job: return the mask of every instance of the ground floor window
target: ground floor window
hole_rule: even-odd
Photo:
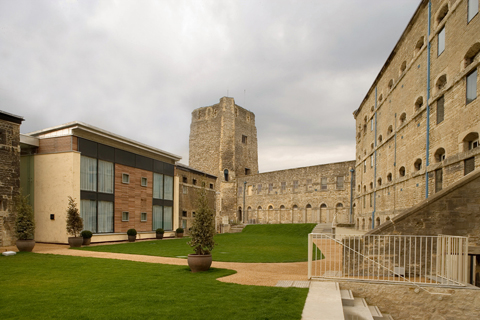
[[[113,232],[113,219],[114,215],[113,208],[113,202],[105,201],[81,200],[80,208],[81,216],[83,220],[84,226],[84,230],[88,230],[94,233],[109,233]]]
[[[173,208],[169,206],[164,206],[154,205],[153,208],[153,223],[152,225],[154,230],[161,228],[168,231],[173,230]]]

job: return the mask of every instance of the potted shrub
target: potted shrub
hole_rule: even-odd
[[[193,248],[195,253],[188,255],[188,264],[192,272],[205,271],[209,269],[212,263],[212,257],[211,252],[215,245],[214,239],[215,231],[214,213],[209,206],[206,191],[203,187],[199,193],[195,218],[192,227],[188,230],[190,230],[191,241],[187,243]]]
[[[81,235],[83,239],[83,245],[90,245],[93,234],[92,232],[88,230],[85,230],[81,232]]]
[[[137,233],[136,229],[132,229],[134,228],[127,230],[128,240],[130,242],[135,242]]]
[[[181,238],[183,237],[184,233],[184,229],[182,228],[177,228],[175,232],[176,232],[176,237]]]
[[[32,251],[35,245],[34,234],[35,228],[34,213],[32,207],[29,205],[27,196],[18,195],[15,200],[16,215],[15,224],[15,231],[17,238],[16,245],[19,251],[30,252]]]
[[[163,239],[164,233],[164,229],[160,228],[159,228],[157,229],[156,230],[156,239]]]
[[[68,238],[68,240],[70,247],[81,247],[83,242],[83,237],[80,236],[80,232],[82,231],[83,227],[83,221],[79,213],[75,200],[70,196],[68,198],[69,203],[67,210],[67,216],[66,229],[68,234],[72,236]]]

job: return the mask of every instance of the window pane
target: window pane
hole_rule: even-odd
[[[80,170],[81,179],[80,186],[81,190],[90,191],[97,191],[97,160],[89,157],[81,156],[81,166]]]
[[[443,170],[441,169],[439,169],[435,171],[435,192],[438,192],[442,190],[443,184]]]
[[[344,187],[344,178],[343,176],[339,176],[338,178],[337,176],[337,189],[343,189]]]
[[[173,177],[169,176],[165,176],[164,179],[164,199],[167,200],[173,200]]]
[[[163,199],[163,175],[161,174],[154,173],[154,177],[153,194],[153,198],[159,199]]]
[[[114,215],[113,208],[113,202],[103,201],[99,201],[98,204],[98,233],[102,233],[113,232],[113,219]]]
[[[163,207],[161,206],[153,206],[153,220],[152,224],[153,226],[153,230],[155,230],[159,228],[163,228]]]
[[[92,232],[93,233],[97,233],[96,216],[96,201],[88,200],[81,200],[80,205],[80,213],[83,220],[84,228],[84,230],[88,230]]]
[[[438,35],[438,57],[445,49],[445,28],[442,28],[442,29]]]
[[[471,172],[474,171],[475,167],[475,158],[474,157],[464,160],[464,174],[466,175]]]
[[[477,0],[469,0],[468,3],[468,21],[470,21],[478,12],[478,7],[479,1]]]
[[[112,162],[110,162],[99,160],[98,163],[98,192],[109,193],[113,193],[114,173],[114,167]]]
[[[321,180],[321,189],[323,190],[327,189],[327,179],[326,177],[322,177]]]
[[[444,96],[442,96],[442,97],[438,99],[437,104],[437,124],[441,123],[444,119]]]
[[[468,75],[466,79],[466,102],[467,104],[471,102],[476,99],[477,95],[476,89],[477,87],[477,70],[475,70],[475,71]]]
[[[164,229],[167,230],[173,230],[173,211],[172,207],[165,206],[164,209]]]

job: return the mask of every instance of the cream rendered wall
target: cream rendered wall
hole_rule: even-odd
[[[66,230],[66,212],[68,204],[68,196],[72,196],[76,201],[80,210],[80,152],[66,152],[64,153],[44,154],[35,156],[34,165],[34,186],[35,194],[34,201],[35,219],[36,223],[35,240],[38,242],[61,243],[68,243],[68,236]],[[50,214],[55,214],[55,220],[50,220]]]

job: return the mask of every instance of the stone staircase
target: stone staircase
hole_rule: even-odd
[[[369,306],[363,298],[354,297],[350,290],[341,290],[337,282],[317,281],[279,281],[277,284],[278,287],[300,287],[302,288],[309,287],[309,292],[307,297],[302,315],[302,320],[394,320],[389,314],[383,313],[375,306]]]
[[[236,225],[232,225],[230,228],[229,234],[230,233],[238,233],[242,232],[242,231],[245,227],[247,225],[242,224],[238,224]]]

